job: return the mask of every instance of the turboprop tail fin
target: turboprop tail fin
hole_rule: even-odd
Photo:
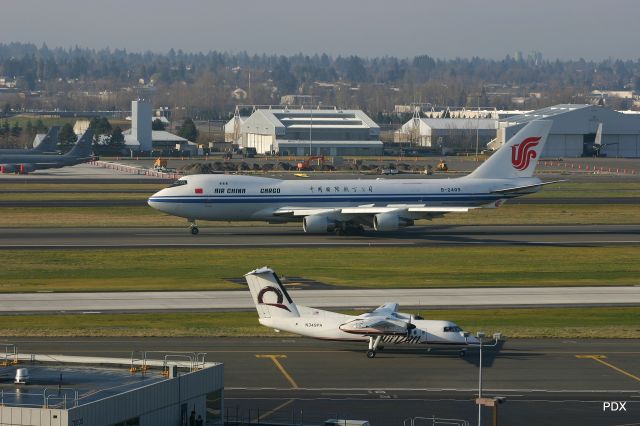
[[[244,275],[246,280],[258,313],[261,318],[272,318],[276,317],[287,318],[299,317],[300,315],[296,306],[278,277],[273,270],[267,267],[263,267],[252,271]]]

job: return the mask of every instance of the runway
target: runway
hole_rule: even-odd
[[[290,290],[291,297],[300,305],[322,308],[361,309],[374,308],[391,301],[399,303],[401,307],[440,308],[530,307],[595,306],[640,306],[640,286],[616,287],[521,287],[421,289],[387,289]],[[256,309],[247,290],[235,291],[150,292],[47,293],[10,293],[0,294],[0,314],[33,313],[61,313],[80,312],[99,313],[144,312],[208,311],[251,310]]]
[[[22,353],[36,353],[125,357],[138,356],[141,351],[177,351],[206,353],[206,361],[223,361],[225,368],[225,416],[227,420],[260,418],[263,423],[290,422],[297,424],[320,424],[329,418],[369,419],[374,426],[402,424],[405,419],[420,416],[467,420],[473,425],[478,412],[474,400],[477,395],[479,359],[477,349],[470,348],[466,358],[459,358],[455,350],[435,349],[429,353],[419,346],[387,347],[373,359],[366,359],[364,345],[318,341],[301,338],[177,338],[117,339],[24,338],[11,340]],[[540,340],[510,340],[495,348],[485,348],[483,352],[483,397],[505,397],[500,409],[500,424],[535,425],[630,425],[640,421],[640,366],[637,362],[640,346],[636,340]],[[602,411],[602,401],[623,401],[627,411],[615,413]],[[483,424],[491,424],[490,409],[484,408]]]
[[[380,232],[368,231],[361,235],[337,236],[330,234],[305,234],[299,226],[263,225],[257,226],[202,227],[199,235],[191,236],[187,226],[179,228],[42,228],[3,229],[0,235],[0,249],[61,249],[161,247],[195,248],[298,247],[363,247],[386,246],[416,246],[513,245],[600,246],[640,244],[640,225],[529,225],[467,225],[445,226],[440,225],[411,227],[394,232]]]

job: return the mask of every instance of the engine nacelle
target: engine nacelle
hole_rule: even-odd
[[[328,216],[320,214],[317,214],[304,217],[303,222],[303,228],[304,232],[309,233],[326,233],[334,231],[336,226],[334,220]]]
[[[17,171],[21,174],[27,174],[35,170],[35,166],[34,168],[33,164],[20,164]]]
[[[18,172],[18,167],[14,164],[0,164],[0,173],[15,173],[17,170]]]
[[[383,213],[376,214],[373,218],[373,226],[376,231],[393,231],[397,230],[402,227],[412,226],[415,222],[413,220],[400,217],[397,213],[391,212]]]

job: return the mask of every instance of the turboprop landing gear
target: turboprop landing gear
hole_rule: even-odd
[[[376,336],[378,337],[369,337],[369,348],[366,354],[368,358],[373,359],[376,355],[376,351],[381,340],[381,336]]]
[[[192,235],[197,235],[199,232],[195,219],[188,219],[188,220],[190,224],[190,231]]]

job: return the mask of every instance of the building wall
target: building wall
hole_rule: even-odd
[[[68,426],[67,410],[53,409],[29,408],[0,406],[0,426],[7,426]]]
[[[264,135],[252,133],[248,133],[246,136],[246,140],[245,147],[251,147],[255,148],[258,154],[266,154],[270,152],[275,149],[274,143],[275,139],[275,135]]]
[[[131,134],[137,139],[140,144],[140,150],[146,152],[152,151],[152,116],[151,105],[147,101],[141,100],[136,101],[132,101],[132,125]]]

